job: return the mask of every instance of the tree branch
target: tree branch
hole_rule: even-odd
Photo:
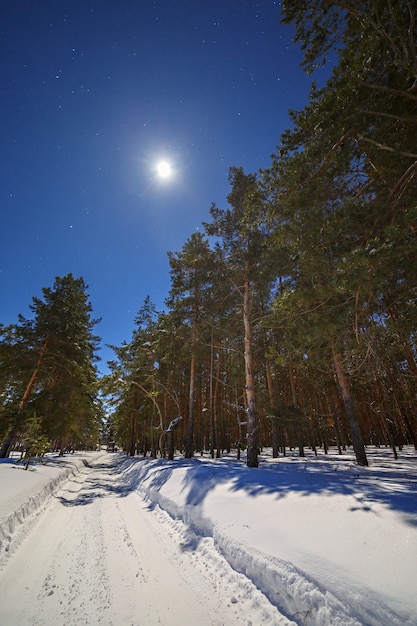
[[[326,154],[317,170],[309,177],[301,182],[302,186],[308,183],[316,177],[323,168],[330,157],[336,150],[337,148],[341,146],[344,142],[350,135],[349,131],[343,135],[332,147],[327,154]]]
[[[417,159],[407,169],[401,177],[395,186],[390,195],[390,199],[395,199],[396,202],[400,199],[404,192],[408,183],[413,179],[417,172]]]
[[[389,93],[401,96],[414,101],[417,101],[417,95],[411,92],[392,88],[388,86],[369,83],[363,80],[359,80],[359,82],[362,86],[379,91],[381,91],[385,93]]]
[[[382,150],[402,156],[409,158],[417,159],[417,154],[406,152],[401,151],[371,139],[367,138],[362,135],[357,135],[357,139],[371,144],[377,147]]]

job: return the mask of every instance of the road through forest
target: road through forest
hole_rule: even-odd
[[[245,576],[234,571],[215,549],[211,538],[198,538],[189,534],[183,525],[130,489],[118,468],[117,455],[108,454],[99,456],[76,475],[67,480],[51,500],[30,533],[9,560],[0,575],[1,626],[154,626],[158,624],[174,626],[206,626],[235,625],[256,626],[261,623],[285,625],[294,624],[279,613]]]

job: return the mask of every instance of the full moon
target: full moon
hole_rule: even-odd
[[[169,178],[172,174],[172,170],[171,166],[168,162],[164,161],[162,161],[158,163],[156,167],[157,173],[160,178]]]

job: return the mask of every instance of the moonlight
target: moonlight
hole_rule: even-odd
[[[157,173],[159,177],[159,178],[164,179],[170,178],[172,175],[172,168],[170,164],[165,161],[161,161],[157,164],[156,169]]]

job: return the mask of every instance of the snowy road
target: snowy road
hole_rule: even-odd
[[[125,484],[114,455],[103,455],[66,482],[47,507],[29,535],[18,549],[0,575],[1,626],[70,626],[74,625],[154,626],[158,624],[174,626],[256,625],[264,623],[286,626],[294,623],[281,615],[248,579],[234,571],[216,551],[210,538],[198,538],[186,532],[182,524],[157,507],[152,508]]]

